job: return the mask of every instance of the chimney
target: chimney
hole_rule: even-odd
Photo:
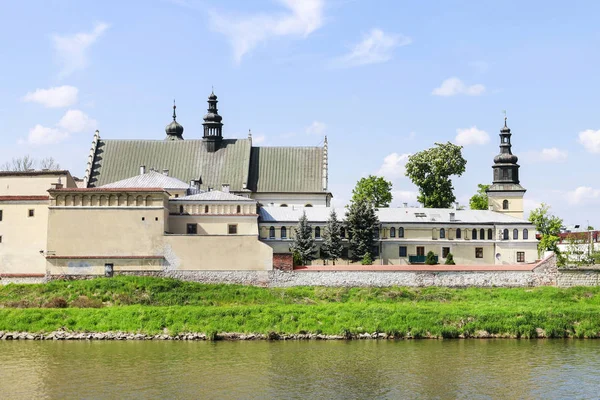
[[[141,165],[140,168],[140,175],[144,175],[146,171],[146,169],[145,165]]]
[[[458,210],[459,208],[459,204],[460,203],[456,202],[454,204],[454,210]]]
[[[450,212],[449,215],[450,222],[454,222],[455,220],[455,214],[454,212]]]
[[[58,182],[59,183],[53,183],[52,185],[52,189],[62,189],[63,187],[62,183]]]
[[[408,203],[406,202],[404,202],[403,205],[404,208],[408,208]]]
[[[230,189],[230,185],[228,184],[222,184],[222,191],[225,193],[229,193]]]
[[[169,176],[169,170],[167,169],[163,169],[162,171],[163,175],[168,176]]]

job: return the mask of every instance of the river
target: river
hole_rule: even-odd
[[[348,341],[248,342],[216,342],[136,341],[123,342],[81,341],[0,341],[0,399],[238,399],[362,399],[366,398],[419,399],[429,398],[442,399],[466,398],[471,399],[600,398],[598,374],[600,370],[600,340],[499,340]]]

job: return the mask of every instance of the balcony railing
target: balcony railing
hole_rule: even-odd
[[[424,264],[426,259],[426,255],[409,255],[409,263],[414,264]],[[435,262],[438,263],[438,255],[434,256]]]

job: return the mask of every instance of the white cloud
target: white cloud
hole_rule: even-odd
[[[432,94],[434,95],[447,97],[456,95],[461,94],[472,96],[477,96],[483,94],[485,91],[485,86],[481,84],[476,84],[469,86],[467,85],[457,77],[451,77],[442,82],[441,86],[433,90]]]
[[[392,180],[404,177],[405,171],[405,166],[409,158],[410,154],[399,154],[394,152],[390,154],[385,157],[383,163],[380,168],[377,172],[377,175],[381,175],[390,180]]]
[[[253,145],[256,144],[260,144],[265,142],[266,138],[266,136],[264,135],[257,135],[252,137],[252,141]]]
[[[600,153],[600,130],[593,131],[595,130],[588,129],[579,133],[578,138],[578,142],[583,145],[588,152],[593,153]]]
[[[418,205],[417,198],[419,192],[413,191],[392,191],[393,202],[391,203],[394,205],[399,205],[402,203],[406,203],[410,206],[414,206]]]
[[[540,151],[532,151],[525,153],[523,159],[532,162],[563,162],[567,160],[568,156],[568,152],[561,150],[557,148],[545,148]]]
[[[324,0],[278,0],[282,5],[288,9],[286,12],[257,14],[240,16],[223,15],[215,11],[210,12],[212,29],[227,36],[233,48],[235,63],[240,63],[244,55],[250,52],[260,44],[265,42],[274,37],[282,37],[286,36],[297,37],[306,37],[323,25],[323,16]]]
[[[57,126],[69,132],[73,133],[82,132],[88,130],[92,130],[96,129],[97,125],[97,121],[88,117],[86,114],[79,110],[68,110],[58,123]]]
[[[600,190],[589,187],[584,186],[580,186],[573,190],[566,193],[567,201],[572,205],[577,205],[589,202],[600,198]]]
[[[78,92],[78,88],[72,86],[64,85],[65,86],[54,87],[47,89],[36,89],[35,92],[29,92],[23,97],[23,101],[38,103],[46,107],[51,108],[67,107],[72,105],[77,102]]]
[[[314,121],[311,125],[306,128],[306,132],[307,134],[316,135],[322,135],[325,133],[326,129],[326,124],[322,122],[318,121]]]
[[[58,143],[66,139],[69,135],[68,133],[55,128],[44,127],[38,123],[34,128],[30,129],[26,142],[30,144],[36,145],[53,144]]]
[[[527,219],[531,211],[541,206],[542,202],[534,199],[531,199],[527,197],[523,198],[524,217]]]
[[[56,34],[52,36],[54,47],[58,61],[61,66],[60,76],[65,77],[78,70],[84,69],[89,65],[88,54],[89,47],[108,29],[109,25],[105,23],[97,23],[91,33],[85,33],[81,32],[73,35],[68,35],[62,36]]]
[[[393,49],[400,46],[408,45],[412,42],[411,38],[402,35],[394,34],[387,34],[380,29],[374,28],[368,34],[364,35],[362,41],[353,46],[349,53],[335,60],[332,65],[342,67],[351,67],[385,62],[391,59]]]
[[[456,143],[463,146],[472,145],[482,145],[487,143],[490,139],[488,133],[482,130],[479,130],[475,125],[470,128],[462,129],[456,129],[457,135],[455,139]]]

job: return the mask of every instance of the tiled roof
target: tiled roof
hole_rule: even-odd
[[[381,223],[429,223],[464,224],[531,224],[526,220],[517,218],[497,212],[485,210],[464,210],[421,208],[379,208],[376,212]],[[259,212],[261,222],[297,222],[304,211],[309,221],[314,222],[325,222],[329,217],[332,208],[328,207],[262,207]],[[339,220],[345,220],[346,208],[335,208],[336,213]],[[450,222],[450,212],[455,214],[454,222]]]
[[[58,192],[118,192],[165,192],[164,188],[105,188],[102,187],[98,188],[71,188],[51,189],[47,191],[51,193]]]
[[[0,201],[40,201],[49,200],[49,196],[39,196],[33,195],[31,196],[0,196]]]
[[[253,147],[251,155],[249,181],[248,188],[256,192],[323,192],[323,147]]]
[[[239,196],[229,193],[221,192],[223,191],[212,190],[212,191],[186,196],[181,197],[170,200],[173,201],[226,201],[245,202],[249,202],[256,203],[256,201],[250,198]]]
[[[186,183],[176,178],[154,171],[150,171],[142,175],[137,175],[130,178],[104,185],[99,188],[154,188],[175,189],[189,189],[189,183]]]

